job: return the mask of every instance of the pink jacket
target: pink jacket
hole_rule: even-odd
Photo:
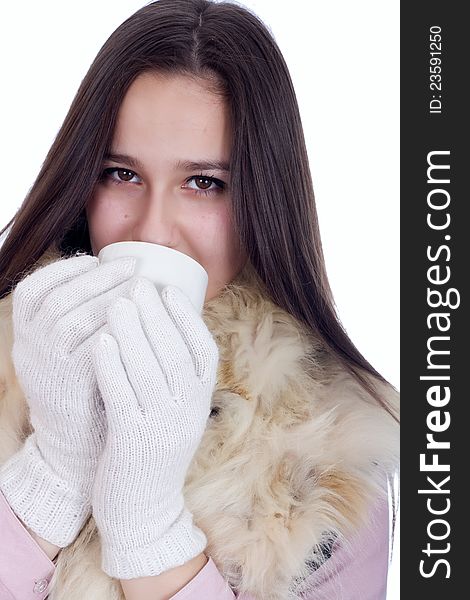
[[[385,600],[389,554],[389,516],[387,503],[383,502],[371,511],[369,525],[351,539],[347,549],[339,544],[333,546],[331,557],[309,577],[311,581],[316,584],[315,593],[305,597],[305,600]],[[31,536],[13,512],[0,492],[0,600],[44,600],[48,594],[48,586],[53,574],[55,566]],[[217,568],[210,556],[208,562],[194,578],[178,592],[172,596],[171,600],[241,600],[253,600],[252,596],[244,594],[236,596]]]

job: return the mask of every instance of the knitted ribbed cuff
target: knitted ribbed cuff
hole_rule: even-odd
[[[0,467],[0,488],[15,514],[33,531],[39,536],[53,544],[62,548],[67,546],[75,539],[91,511],[91,505],[78,491],[73,489],[63,479],[59,478],[44,460],[38,448],[34,433],[27,438],[24,446]]]
[[[109,576],[119,579],[129,579],[140,577],[158,575],[170,569],[184,564],[202,552],[207,547],[207,539],[203,531],[193,524],[193,516],[185,507],[181,514],[164,535],[158,538],[155,542],[148,546],[123,550],[118,550],[106,544],[106,542],[102,537],[102,568]]]

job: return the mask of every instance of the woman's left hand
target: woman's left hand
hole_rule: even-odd
[[[192,523],[192,513],[186,509],[182,492],[187,470],[206,428],[217,371],[219,355],[215,341],[202,318],[182,291],[174,286],[164,287],[160,297],[154,285],[146,278],[136,277],[130,291],[130,298],[120,298],[108,308],[108,324],[111,335],[103,333],[93,351],[93,361],[106,412],[108,427],[106,444],[99,461],[92,494],[93,514],[101,537],[103,570],[109,575],[121,579],[157,575],[169,569],[183,564],[203,551],[207,543],[206,535]]]

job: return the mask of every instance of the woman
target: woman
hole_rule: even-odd
[[[1,418],[0,512],[6,539],[1,549],[0,587],[6,598],[158,598],[253,599],[320,598],[384,598],[388,549],[387,481],[398,464],[398,394],[355,348],[337,318],[325,270],[308,162],[294,90],[283,57],[265,26],[250,12],[236,4],[194,0],[160,0],[138,10],[110,36],[88,71],[39,174],[0,250],[3,395]],[[145,278],[135,277],[132,258],[100,265],[94,257],[106,244],[124,240],[138,240],[167,245],[196,259],[210,275],[202,317],[183,294],[170,286],[159,296]],[[11,564],[23,565],[17,576]]]

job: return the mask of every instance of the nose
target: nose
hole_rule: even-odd
[[[165,196],[161,193],[154,193],[149,198],[144,208],[140,213],[132,231],[132,241],[143,241],[171,247],[176,247],[178,243],[178,233],[176,209],[176,202],[168,195]]]

